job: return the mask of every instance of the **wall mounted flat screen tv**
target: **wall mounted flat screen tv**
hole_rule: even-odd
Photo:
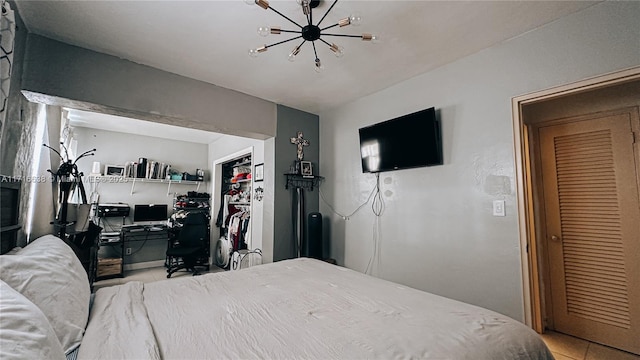
[[[423,110],[359,129],[362,171],[372,173],[437,165],[443,165],[440,123],[436,116],[434,107]]]
[[[156,222],[158,223],[166,221],[168,217],[167,214],[168,208],[167,204],[146,204],[142,205],[136,204],[134,207],[134,215],[133,223],[145,223]]]

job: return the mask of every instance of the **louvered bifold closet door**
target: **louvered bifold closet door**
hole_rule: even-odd
[[[639,268],[640,214],[638,207],[638,186],[632,129],[634,117],[637,123],[637,110],[626,111],[540,128],[540,145],[544,186],[547,245],[549,258],[554,325],[557,330],[595,341],[611,344],[636,353],[640,352],[639,313],[640,303],[638,297]]]

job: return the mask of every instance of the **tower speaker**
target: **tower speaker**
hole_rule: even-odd
[[[308,227],[307,239],[303,246],[302,256],[307,257],[314,258],[322,260],[323,255],[322,242],[322,214],[315,212],[309,214],[307,223]]]

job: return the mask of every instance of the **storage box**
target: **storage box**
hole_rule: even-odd
[[[118,258],[104,258],[102,259],[98,259],[97,270],[97,277],[107,276],[112,275],[117,275],[121,274],[122,267],[122,259]]]
[[[198,175],[192,175],[188,173],[184,172],[186,173],[183,173],[183,179],[189,181],[202,181],[202,180],[201,176],[199,179]]]

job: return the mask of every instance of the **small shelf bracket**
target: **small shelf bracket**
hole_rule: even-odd
[[[293,174],[285,173],[286,178],[285,189],[289,189],[289,187],[297,188],[299,187],[311,191],[313,191],[314,188],[319,186],[324,177],[320,176],[304,176],[297,174]]]

